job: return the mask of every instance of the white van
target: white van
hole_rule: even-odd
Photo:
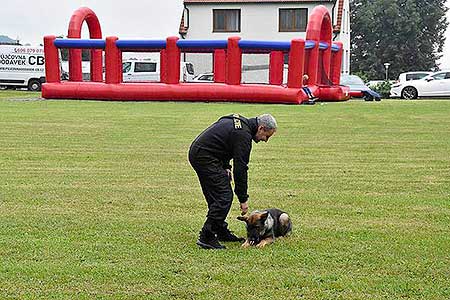
[[[82,66],[82,80],[85,81],[89,81],[90,79],[90,61],[83,61],[81,62]],[[66,60],[62,60],[60,61],[61,65],[61,79],[64,80],[68,80],[69,78],[69,62]]]
[[[160,70],[159,61],[148,59],[130,59],[123,61],[122,67],[123,77],[123,82],[155,81],[160,81]],[[194,77],[194,67],[192,63],[188,62],[180,62],[180,81],[187,82],[192,81]]]
[[[44,47],[37,47],[14,45],[0,45],[0,87],[10,87],[14,88],[19,87],[25,87],[32,91],[40,91],[42,82],[45,82],[45,72]]]

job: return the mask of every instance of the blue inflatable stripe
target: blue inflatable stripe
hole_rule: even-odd
[[[166,47],[166,40],[117,40],[116,42],[116,46],[121,49],[165,49]]]
[[[306,42],[305,40],[305,49],[313,49],[315,47],[316,43],[316,42],[311,40],[307,40]]]
[[[105,40],[99,39],[55,39],[54,44],[57,48],[87,48],[104,49],[106,44]]]
[[[321,50],[325,50],[329,48],[329,44],[324,42],[320,42],[319,45],[319,49]]]
[[[288,51],[290,48],[290,42],[274,41],[266,41],[246,40],[240,40],[238,44],[241,49],[266,50],[275,50]]]
[[[227,48],[227,44],[228,44],[227,40],[178,40],[177,42],[177,46],[181,49],[190,49],[188,48],[194,49],[198,48],[203,49],[222,49]]]
[[[292,42],[278,41],[239,40],[239,47],[244,50],[252,50],[264,52],[269,51],[289,51],[291,43]],[[227,48],[227,40],[177,40],[177,46],[181,49],[194,52],[197,50],[202,50],[201,52],[213,51],[215,49],[222,49]],[[99,39],[59,39],[55,39],[54,45],[58,48],[71,48],[104,49],[106,44],[105,40]],[[166,49],[166,40],[117,40],[116,43],[117,47],[121,49]],[[308,39],[305,43],[305,49],[312,49],[316,46],[316,42]],[[319,49],[324,50],[328,49],[329,43],[319,42]],[[340,50],[340,46],[332,43],[331,50],[335,52]]]
[[[309,40],[307,40],[305,44],[305,49],[312,49],[315,47],[316,43],[316,42]],[[320,42],[319,44],[319,48],[320,50],[324,50],[328,49],[329,45],[329,44],[324,42]],[[332,51],[336,52],[340,50],[340,46],[336,44],[332,44],[331,48],[331,52]]]
[[[332,44],[332,46],[331,50],[335,52],[339,51],[340,50],[340,46],[336,44]]]

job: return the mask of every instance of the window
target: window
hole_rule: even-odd
[[[187,73],[191,75],[194,75],[194,68],[193,64],[189,63],[186,63],[185,67],[186,66]]]
[[[200,76],[199,80],[209,81],[213,81],[213,75],[211,74],[207,74],[209,75],[204,75]]]
[[[428,73],[415,73],[411,74],[406,74],[406,81],[413,80],[417,80],[422,78],[428,75]]]
[[[156,63],[140,62],[136,62],[135,65],[135,72],[156,72]]]
[[[301,8],[295,9],[279,9],[279,32],[302,32],[306,31],[307,19],[308,16],[306,8]]]
[[[444,73],[439,73],[432,76],[433,79],[436,80],[441,80],[446,78],[446,74],[448,73],[442,72]]]
[[[240,9],[213,9],[213,32],[240,32]]]
[[[129,72],[131,68],[131,62],[125,62],[127,63],[123,63],[122,68],[122,72],[125,73]]]

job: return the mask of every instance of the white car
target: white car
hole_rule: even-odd
[[[390,97],[394,98],[398,97],[406,99],[414,99],[418,97],[450,96],[450,71],[439,71],[425,77],[419,80],[412,80],[395,84],[392,87],[390,91]]]
[[[199,74],[193,78],[192,82],[213,82],[214,80],[214,74],[212,73],[203,73]]]
[[[148,59],[137,59],[131,58],[122,62],[123,82],[135,82],[156,81],[160,81],[160,62],[156,60]],[[193,80],[194,74],[194,68],[192,63],[188,62],[180,62],[180,81],[187,82]]]

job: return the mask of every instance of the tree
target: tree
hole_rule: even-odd
[[[385,77],[385,70],[384,63],[390,63],[389,72],[391,78],[397,77],[399,73],[410,71],[438,69],[437,60],[442,56],[441,54],[445,40],[444,34],[448,24],[446,17],[447,8],[444,4],[446,0],[350,0],[351,12],[351,43],[352,47],[351,56],[351,64],[352,72],[362,72],[372,79]]]

